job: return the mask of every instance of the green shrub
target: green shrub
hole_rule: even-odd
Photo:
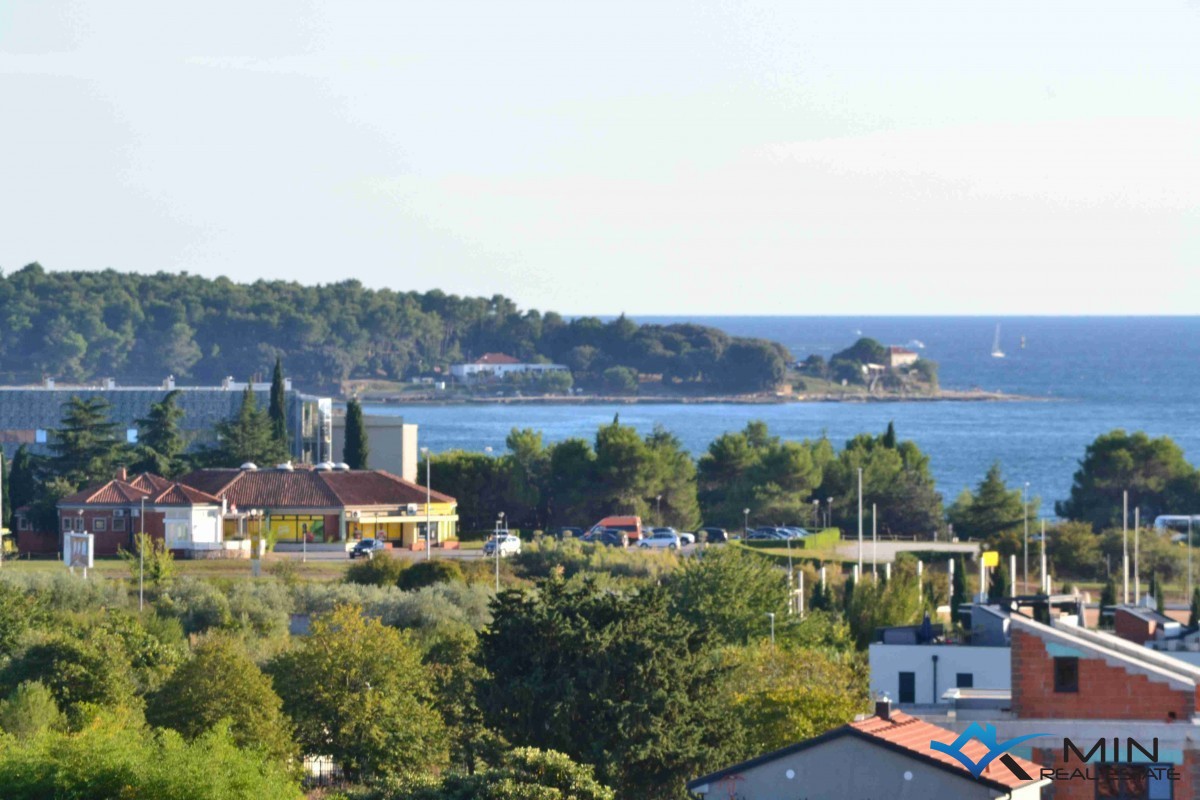
[[[225,628],[232,625],[233,616],[229,601],[225,594],[208,582],[191,578],[184,578],[177,581],[159,597],[156,604],[159,614],[179,620],[185,632],[189,634],[199,633],[212,628]]]
[[[20,739],[27,739],[47,731],[63,730],[66,726],[65,717],[59,709],[52,692],[40,681],[24,681],[0,705],[0,729]]]
[[[385,554],[375,557],[363,559],[351,564],[347,570],[344,580],[348,583],[373,586],[389,586],[396,585],[407,566],[407,562],[400,558],[394,558]]]
[[[401,572],[396,584],[401,589],[407,591],[415,590],[441,583],[454,582],[464,583],[464,577],[462,571],[456,562],[443,559],[435,560],[419,561]]]
[[[521,553],[509,559],[516,574],[526,578],[545,578],[560,571],[566,579],[585,572],[608,574],[613,577],[656,579],[678,566],[680,560],[673,554],[639,552],[632,548],[628,549],[611,547],[569,539],[562,541],[544,538],[541,542],[525,544]]]

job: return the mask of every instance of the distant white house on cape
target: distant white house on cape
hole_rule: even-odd
[[[516,373],[527,373],[570,372],[566,365],[547,363],[526,363],[504,353],[486,353],[479,358],[470,362],[452,365],[449,370],[453,377],[463,382],[480,379],[493,378],[503,379],[505,376]]]

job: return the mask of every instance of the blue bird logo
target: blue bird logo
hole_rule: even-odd
[[[995,727],[989,723],[984,727],[973,721],[951,744],[935,741],[930,741],[930,749],[947,754],[959,761],[977,780],[991,762],[1009,750],[1031,739],[1049,735],[1050,734],[1038,733],[1020,736],[997,743],[997,732]],[[962,748],[972,739],[977,739],[989,750],[979,761],[973,761],[963,753]],[[1018,777],[1030,777],[1026,774]]]

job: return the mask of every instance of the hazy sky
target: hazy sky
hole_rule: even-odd
[[[0,1],[0,267],[10,271],[36,259],[49,269],[162,270],[327,282],[354,276],[370,286],[512,296],[523,305],[575,313],[1199,313],[1200,301],[1200,2],[793,0],[779,3],[693,0],[337,2],[72,2]]]

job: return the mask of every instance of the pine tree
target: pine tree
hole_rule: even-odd
[[[148,471],[169,477],[175,477],[183,471],[185,466],[182,456],[186,445],[186,439],[180,430],[179,422],[186,413],[176,405],[176,399],[181,394],[178,389],[167,393],[160,402],[152,404],[146,417],[135,420],[138,427],[138,461],[133,465],[134,471]]]
[[[896,445],[896,433],[893,421],[889,421],[887,429],[882,439],[882,445],[887,448],[891,449],[895,449]]]
[[[844,584],[843,591],[843,611],[848,614],[853,602],[856,587],[856,583],[853,576],[848,576]]]
[[[243,400],[237,415],[232,419],[217,424],[217,432],[219,444],[211,459],[220,466],[233,467],[248,462],[264,465],[274,464],[287,458],[287,451],[272,435],[271,422],[266,412],[259,408],[253,390],[248,385],[243,394]]]
[[[1188,624],[1190,628],[1196,628],[1200,623],[1200,586],[1193,588],[1191,600],[1189,621]],[[1114,588],[1114,597],[1115,595],[1115,586]]]
[[[1156,604],[1156,610],[1160,615],[1165,614],[1165,605],[1164,588],[1160,582],[1155,581],[1154,592],[1154,596]]]
[[[118,436],[118,425],[109,419],[110,404],[100,396],[82,399],[74,395],[63,407],[62,427],[53,431],[49,447],[53,455],[48,462],[49,471],[76,488],[92,483],[110,479],[115,465],[128,455],[128,449]]]
[[[33,502],[37,491],[37,479],[34,458],[25,445],[21,445],[16,452],[9,468],[9,476],[5,494],[5,499],[11,509],[18,509]]]
[[[278,356],[275,365],[270,393],[269,410],[272,438],[279,444],[286,453],[289,449],[288,434],[287,428],[284,378],[281,360]]]
[[[346,413],[345,436],[343,452],[343,461],[355,470],[368,469],[369,451],[369,443],[361,405],[357,399],[353,398],[348,401]]]

